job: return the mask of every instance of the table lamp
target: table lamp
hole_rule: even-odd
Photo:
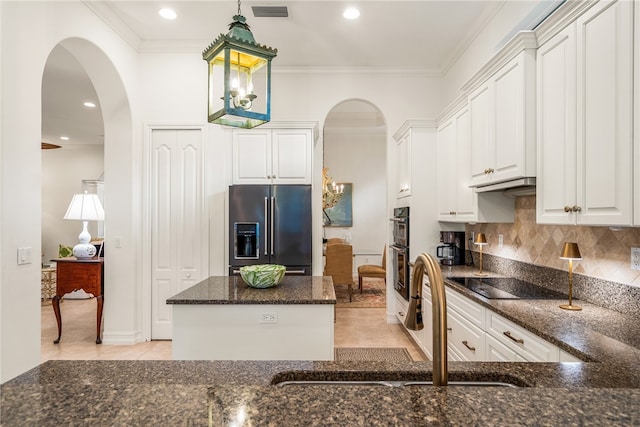
[[[563,304],[558,307],[567,310],[579,311],[583,309],[579,306],[572,304],[572,295],[573,279],[572,275],[573,265],[573,261],[582,259],[577,243],[569,242],[565,242],[559,259],[564,259],[569,261],[569,292],[568,296],[569,300],[569,304]]]
[[[487,274],[483,272],[483,246],[488,244],[484,233],[477,233],[476,238],[474,243],[479,246],[479,252],[480,256],[479,265],[479,271],[474,275],[479,276],[487,276]]]
[[[73,255],[78,259],[92,259],[96,254],[96,249],[94,245],[90,244],[91,236],[88,230],[88,221],[100,221],[104,220],[104,211],[97,194],[90,194],[86,193],[74,195],[65,215],[63,219],[74,220],[83,220],[83,231],[78,235],[79,243],[73,247]]]

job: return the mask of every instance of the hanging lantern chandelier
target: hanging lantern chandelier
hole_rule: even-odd
[[[277,54],[278,50],[256,43],[244,16],[242,16],[240,0],[238,0],[238,10],[231,23],[227,34],[220,34],[203,53],[203,59],[208,62],[208,122],[242,128],[251,128],[270,121],[271,71],[271,61]]]

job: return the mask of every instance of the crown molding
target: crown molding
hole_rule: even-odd
[[[574,21],[587,10],[597,3],[597,0],[586,0],[578,1],[573,0],[569,1],[566,1],[542,22],[535,30],[539,45],[541,45]]]
[[[432,119],[407,119],[401,126],[393,135],[393,137],[397,142],[409,129],[424,128],[437,128],[437,124],[436,120]]]
[[[538,43],[536,35],[534,31],[522,31],[517,34],[472,77],[461,87],[461,91],[466,93],[470,92],[480,84],[488,79],[497,71],[505,65],[519,53],[526,50],[534,50],[538,48]]]
[[[141,40],[135,32],[123,22],[117,14],[110,8],[106,2],[101,1],[81,0],[82,4],[88,8],[91,12],[101,20],[127,43],[133,47],[136,51],[140,52]]]

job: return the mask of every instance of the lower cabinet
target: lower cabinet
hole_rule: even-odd
[[[446,288],[447,306],[447,347],[449,359],[453,361],[494,361],[517,362],[581,362],[578,358],[562,350],[531,332],[451,289]],[[430,289],[426,280],[423,283],[423,297],[422,306],[425,328],[420,331],[409,331],[414,340],[431,360],[433,355],[431,322],[432,310]],[[398,301],[397,317],[403,323],[408,304]]]

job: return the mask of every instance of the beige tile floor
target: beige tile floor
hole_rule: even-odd
[[[41,350],[41,361],[52,360],[171,360],[171,341],[154,341],[124,346],[95,344],[96,310],[96,299],[89,300],[64,300],[61,306],[63,324],[62,337],[59,344],[53,344],[53,340],[57,337],[57,326],[51,303],[43,303],[41,310],[42,335]],[[386,323],[386,310],[382,308],[337,308],[334,341],[336,347],[405,347],[416,361],[425,359],[424,354],[420,351],[400,325]]]

